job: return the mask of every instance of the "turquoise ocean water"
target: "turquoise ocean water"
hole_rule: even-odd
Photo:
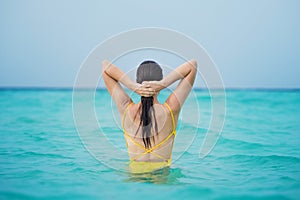
[[[174,156],[182,154],[173,164],[170,169],[161,170],[152,174],[135,175],[109,168],[92,156],[82,143],[73,120],[72,103],[72,90],[20,89],[0,89],[0,199],[141,199],[145,200],[150,199],[299,199],[300,193],[300,90],[226,90],[226,120],[221,136],[212,152],[203,159],[199,159],[199,151],[210,120],[211,99],[207,91],[197,90],[190,104],[187,102],[179,122],[179,129],[174,148]],[[97,92],[95,106],[99,124],[107,137],[109,142],[122,151],[126,150],[123,135],[112,115],[111,99],[106,91],[101,90]],[[114,153],[109,154],[102,152],[107,160],[118,161],[122,167],[127,159],[117,157]],[[189,123],[188,114],[200,116],[200,124]],[[187,144],[191,138],[193,142],[191,146],[182,153],[180,145]],[[193,99],[198,103],[200,109],[199,113],[195,113]],[[86,132],[92,131],[87,122]],[[96,135],[99,130],[93,128],[92,132]],[[81,101],[85,101],[83,92]],[[196,133],[195,137],[190,137],[192,133]]]

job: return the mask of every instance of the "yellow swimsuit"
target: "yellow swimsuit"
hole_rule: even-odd
[[[130,103],[127,107],[124,113],[122,121],[122,126],[124,133],[124,135],[127,147],[128,149],[128,146],[126,138],[127,138],[134,144],[145,151],[142,153],[138,155],[133,158],[130,158],[130,161],[129,166],[132,173],[140,173],[151,172],[158,169],[165,167],[170,166],[172,162],[172,152],[169,159],[167,159],[158,154],[154,152],[153,151],[165,143],[170,138],[174,135],[174,137],[176,136],[176,132],[175,121],[174,116],[170,107],[166,102],[165,104],[166,106],[169,110],[171,115],[172,121],[172,132],[163,140],[159,143],[153,147],[149,149],[147,149],[142,145],[135,141],[126,131],[124,127],[124,120],[128,110],[132,103]],[[141,161],[137,161],[138,158],[149,153],[150,153],[159,158],[166,160],[167,161],[161,162],[155,162],[147,161],[149,162]],[[173,147],[174,139],[172,142],[172,149]]]

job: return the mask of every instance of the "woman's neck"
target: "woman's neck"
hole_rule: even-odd
[[[156,95],[154,96],[153,97],[153,104],[159,104],[159,102],[157,98],[157,95]],[[138,103],[141,104],[141,102]]]

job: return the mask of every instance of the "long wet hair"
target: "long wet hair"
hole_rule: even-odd
[[[152,115],[154,116],[154,120],[155,124],[154,128],[156,133],[158,132],[157,123],[155,117],[155,112],[153,108],[153,97],[145,97],[141,96],[141,106],[139,110],[141,109],[140,121],[139,126],[137,130],[135,135],[137,134],[141,126],[142,126],[142,136],[144,145],[147,149],[151,148],[151,139],[150,141],[151,136],[152,120]],[[136,79],[137,77],[137,83],[141,83],[140,84],[144,81],[157,81],[162,80],[163,76],[162,71],[162,67],[161,69],[160,65],[153,61],[143,61],[139,66],[137,70]]]

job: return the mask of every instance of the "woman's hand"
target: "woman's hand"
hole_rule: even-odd
[[[156,90],[152,88],[150,84],[145,84],[143,81],[143,84],[136,83],[135,86],[134,90],[133,91],[137,93],[139,95],[145,97],[150,97],[155,95],[156,94],[157,94]]]
[[[156,92],[154,93],[157,93],[161,91],[161,90],[165,88],[163,81],[144,81],[142,84],[146,85],[151,88],[154,89],[152,90]]]

